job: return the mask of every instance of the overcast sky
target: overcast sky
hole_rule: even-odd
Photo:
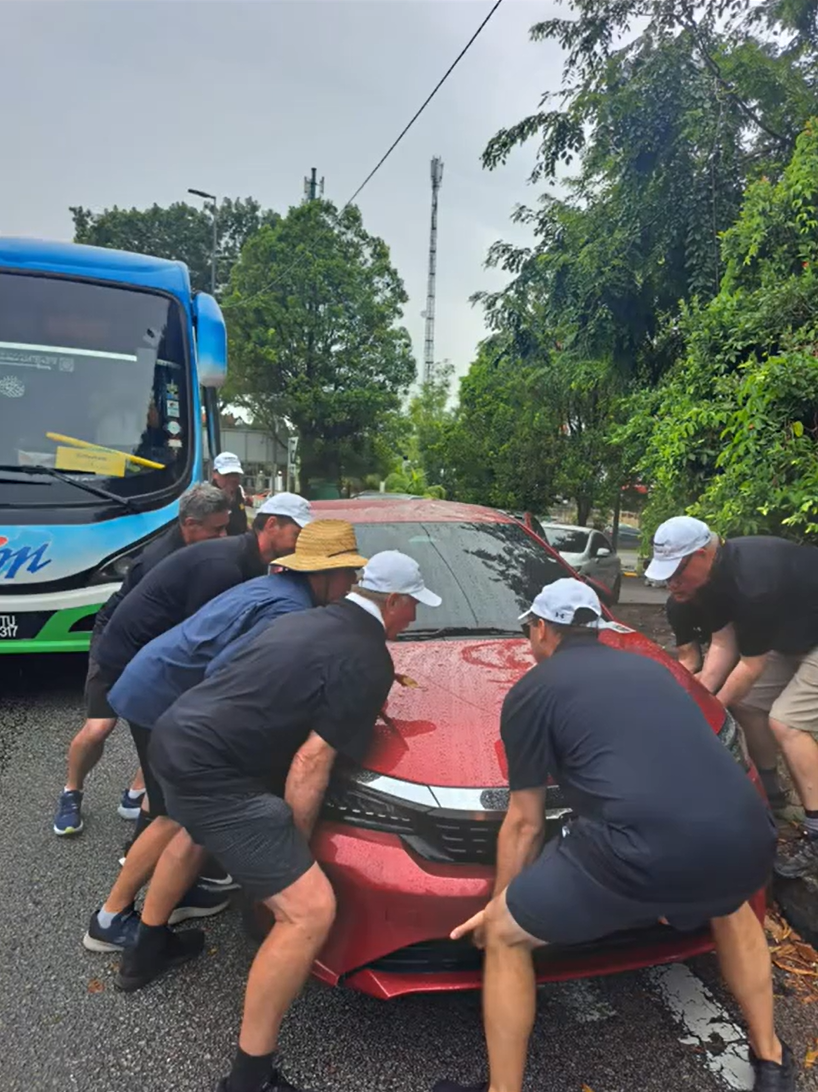
[[[399,132],[488,12],[490,0],[9,0],[0,0],[0,96],[4,105],[0,115],[0,233],[71,239],[70,205],[144,207],[184,199],[189,186],[228,196],[251,196],[282,212],[302,198],[304,177],[313,165],[326,180],[326,196],[343,205]],[[418,123],[359,198],[366,228],[386,239],[410,297],[405,313],[419,365],[422,360],[430,197],[429,159],[440,154],[445,164],[440,201],[436,357],[451,359],[460,375],[467,369],[484,329],[481,312],[468,304],[470,292],[500,283],[500,277],[482,269],[487,248],[495,239],[516,237],[508,219],[516,202],[534,198],[526,179],[534,158],[533,145],[514,155],[507,166],[490,173],[480,167],[480,153],[496,130],[535,110],[542,92],[559,86],[562,64],[557,46],[528,41],[529,26],[556,13],[552,0],[506,0]]]

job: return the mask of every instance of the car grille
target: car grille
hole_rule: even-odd
[[[483,954],[467,940],[453,941],[446,938],[414,944],[388,954],[368,964],[366,969],[399,974],[472,972],[482,970]],[[658,923],[644,928],[618,932],[592,942],[575,945],[550,945],[534,952],[535,966],[546,970],[550,962],[568,957],[601,956],[635,946],[659,943],[681,936],[676,930]],[[684,933],[687,939],[704,938],[707,934],[707,926],[694,933]]]

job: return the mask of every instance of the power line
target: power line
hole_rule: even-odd
[[[385,163],[429,105],[484,29],[502,3],[502,0],[495,0],[494,4],[470,38],[413,116],[377,163],[342,207],[341,213],[352,204]],[[272,288],[285,276],[305,260],[303,256],[296,259],[264,287],[245,299],[238,301],[240,305],[249,304]]]

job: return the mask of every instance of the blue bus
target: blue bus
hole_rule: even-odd
[[[127,252],[63,243],[0,238],[0,653],[75,652],[87,650],[96,611],[118,587],[134,556],[177,518],[180,495],[203,477],[204,436],[211,452],[219,451],[217,391],[226,378],[226,329],[221,311],[213,296],[192,292],[187,267],[181,263]]]

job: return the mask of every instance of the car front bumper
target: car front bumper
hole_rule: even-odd
[[[449,932],[484,907],[491,897],[494,869],[488,866],[439,864],[420,858],[403,844],[399,836],[326,823],[318,831],[313,844],[317,859],[331,879],[337,895],[338,915],[333,930],[313,969],[316,977],[329,985],[344,985],[384,1000],[412,993],[478,989],[482,980],[482,956],[466,941],[454,943],[447,939]],[[538,982],[545,982],[601,975],[683,960],[713,950],[709,927],[693,933],[681,933],[658,923],[653,927],[605,938],[591,944],[568,948],[549,947],[536,954]],[[753,899],[754,910],[763,921],[766,894],[762,890]]]

